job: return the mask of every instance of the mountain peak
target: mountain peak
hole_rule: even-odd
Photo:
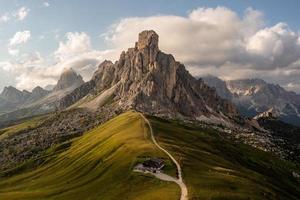
[[[139,36],[138,41],[136,47],[137,45],[138,50],[149,49],[157,49],[158,51],[158,41],[159,37],[155,31],[151,30],[146,30],[140,33],[139,32]]]
[[[122,53],[119,60],[114,63],[107,61],[103,62],[93,76],[92,80],[78,88],[61,100],[60,107],[64,108],[69,106],[90,93],[90,95],[99,94],[99,99],[105,98],[100,94],[112,94],[113,101],[117,102],[116,109],[126,110],[133,109],[154,115],[163,116],[171,116],[186,117],[192,119],[206,119],[221,120],[238,117],[238,113],[232,104],[220,98],[213,89],[205,85],[203,81],[195,79],[185,68],[184,65],[176,61],[172,55],[161,52],[158,48],[158,36],[155,32],[151,31],[144,31],[139,34],[138,40],[135,44],[135,48],[129,48],[128,51]],[[97,97],[94,102],[86,104],[87,108],[91,105],[102,105],[96,101]]]
[[[23,91],[21,91],[16,88],[12,86],[8,86],[4,87],[4,88],[1,94],[3,96],[5,96],[13,94],[20,94],[21,96],[22,92]]]
[[[47,91],[42,88],[43,87],[38,86],[36,87],[32,90],[33,95],[34,94],[36,94]]]
[[[23,92],[12,86],[9,86],[4,88],[1,94],[1,97],[13,103],[14,103],[18,102],[22,100],[24,94],[23,93]]]
[[[83,79],[82,79],[81,75],[79,75],[71,68],[68,68],[64,69],[61,75],[59,80],[58,80],[57,84],[54,89],[56,91],[65,89],[73,87],[74,89],[84,83]]]

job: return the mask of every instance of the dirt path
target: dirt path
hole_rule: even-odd
[[[188,200],[188,193],[187,188],[184,182],[183,181],[182,174],[182,170],[180,165],[172,155],[165,149],[158,144],[154,136],[152,127],[148,119],[141,113],[141,115],[145,122],[146,122],[150,129],[151,138],[154,144],[161,150],[166,153],[175,164],[177,169],[178,179],[172,177],[168,175],[161,173],[150,173],[152,174],[156,177],[162,180],[168,181],[172,181],[176,183],[180,186],[181,190],[181,195],[180,200]]]

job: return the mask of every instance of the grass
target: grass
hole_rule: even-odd
[[[161,181],[148,175],[133,172],[132,169],[141,157],[149,156],[162,157],[168,159],[165,154],[158,150],[150,140],[149,131],[140,115],[134,112],[127,112],[88,132],[81,137],[74,140],[70,147],[65,151],[54,156],[43,165],[32,171],[14,175],[0,180],[0,200],[11,200],[20,199],[24,200],[47,199],[60,199],[65,200],[72,199],[107,199],[112,200],[127,199],[146,200],[159,199],[163,200],[174,199],[178,199],[180,194],[180,188],[174,183]],[[171,168],[170,172],[175,173]],[[50,153],[54,149],[49,149]]]
[[[34,117],[25,121],[20,123],[21,124],[14,125],[1,129],[0,130],[0,140],[13,135],[20,131],[28,129],[31,129],[36,127],[42,123],[43,121],[47,116],[43,115],[45,116],[42,116]]]
[[[90,131],[68,143],[52,147],[45,152],[46,162],[37,168],[25,171],[17,171],[10,177],[0,179],[0,200],[25,200],[50,199],[67,200],[92,199],[117,200],[122,199],[150,200],[154,199],[163,200],[179,199],[180,191],[178,186],[174,183],[161,181],[151,176],[133,172],[133,167],[138,163],[149,157],[163,157],[166,161],[165,172],[174,176],[176,172],[174,166],[164,153],[157,149],[150,140],[149,129],[139,114],[134,112],[127,112]],[[256,200],[268,199],[273,200],[300,199],[300,182],[291,176],[293,171],[300,172],[293,163],[281,160],[269,153],[264,152],[243,144],[237,144],[225,139],[219,134],[213,130],[200,128],[192,125],[187,125],[177,121],[169,121],[149,116],[157,141],[177,159],[182,167],[184,180],[188,188],[190,200],[206,200],[247,199]]]
[[[281,160],[269,153],[264,152],[243,144],[235,144],[225,139],[213,130],[207,130],[196,127],[184,125],[179,125],[179,123],[174,121],[168,121],[152,117],[151,122],[158,142],[179,160],[183,168],[183,176],[188,188],[189,194],[189,199],[195,200],[199,199],[203,200],[208,199],[258,199],[256,200],[267,199],[281,200],[288,199],[300,199],[300,182],[295,179],[292,175],[292,171],[299,171],[294,164]]]

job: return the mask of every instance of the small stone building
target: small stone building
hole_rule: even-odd
[[[158,158],[151,158],[146,160],[141,164],[137,165],[135,168],[135,170],[143,171],[143,172],[147,171],[149,172],[156,173],[162,170],[162,169],[165,165],[163,160]]]

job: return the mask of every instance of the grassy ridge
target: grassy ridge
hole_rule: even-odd
[[[125,199],[148,200],[157,199],[165,200],[178,199],[180,194],[179,187],[173,183],[167,183],[146,175],[132,172],[132,169],[136,162],[149,156],[164,157],[168,164],[165,169],[168,174],[175,175],[175,170],[166,156],[154,146],[150,139],[148,127],[138,113],[132,112],[127,112],[94,129],[74,140],[68,150],[54,154],[52,148],[48,149],[49,159],[46,163],[34,170],[0,180],[0,199],[13,200],[60,199],[65,200],[72,199],[103,199],[114,200]],[[299,170],[291,163],[280,160],[272,155],[242,144],[234,144],[214,131],[192,126],[182,125],[176,122],[163,120],[152,117],[150,119],[157,140],[165,148],[179,161],[182,167],[184,180],[189,189],[189,199],[195,200],[200,199],[269,199],[280,200],[300,198],[300,184],[292,175],[292,171]]]
[[[68,150],[60,154],[44,165],[33,171],[10,177],[0,181],[0,199],[8,200],[21,199],[64,199],[133,199],[177,199],[180,194],[179,188],[176,184],[164,182],[148,176],[132,172],[132,168],[139,156],[154,156],[167,157],[154,146],[149,138],[148,130],[142,118],[136,113],[132,112],[128,112],[117,117],[99,127],[94,129],[74,141]]]
[[[292,171],[298,171],[295,165],[281,160],[274,157],[270,154],[242,144],[235,144],[223,138],[213,130],[204,130],[196,127],[179,125],[178,123],[163,120],[156,118],[151,118],[151,122],[153,126],[155,135],[159,143],[175,156],[180,162],[183,168],[183,175],[189,191],[189,198],[194,200],[201,199],[255,199],[259,200],[264,199],[284,200],[285,199],[300,199],[300,183],[292,175]]]

